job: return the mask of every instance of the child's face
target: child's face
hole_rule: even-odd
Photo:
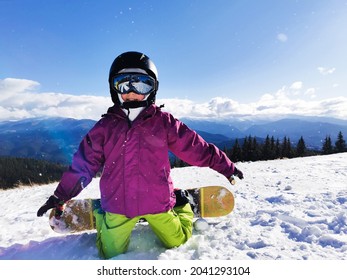
[[[121,94],[121,96],[124,102],[131,101],[140,101],[144,100],[145,96],[140,94],[138,94],[134,92],[130,92],[127,94]]]

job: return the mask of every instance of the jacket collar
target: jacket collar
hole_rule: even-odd
[[[117,118],[127,119],[126,113],[124,112],[118,104],[115,104],[115,105],[109,108],[108,107],[107,113],[103,115],[103,117],[108,116],[119,117]],[[137,118],[147,119],[153,117],[156,112],[160,108],[153,104],[141,111]]]

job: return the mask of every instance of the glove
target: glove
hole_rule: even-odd
[[[234,185],[236,182],[234,176],[236,176],[240,179],[242,180],[244,177],[242,171],[241,171],[235,167],[234,168],[234,172],[232,176],[228,179],[231,184]]]
[[[234,166],[234,171],[233,175],[238,177],[238,178],[242,180],[243,178],[244,180],[243,172],[235,167]]]
[[[55,208],[55,218],[59,220],[63,212],[63,206],[65,202],[62,200],[53,195],[49,197],[49,198],[44,205],[42,205],[39,209],[37,213],[37,216],[40,217],[44,214],[50,209]]]

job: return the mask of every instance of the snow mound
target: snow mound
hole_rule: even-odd
[[[124,260],[230,260],[298,260],[302,259],[317,260],[347,260],[347,165],[347,153],[333,155],[281,160],[240,163],[236,165],[244,172],[245,178],[232,187],[223,176],[207,168],[188,167],[172,169],[173,181],[177,187],[193,187],[211,185],[223,185],[235,193],[235,209],[229,216],[217,218],[206,218],[208,226],[193,231],[193,237],[180,247],[168,250],[164,248],[148,226],[144,224],[138,224],[133,231],[128,252],[113,259]],[[55,182],[44,186],[26,187],[12,190],[0,191],[0,199],[2,203],[0,222],[0,260],[38,259],[95,260],[100,259],[95,246],[96,232],[92,231],[79,234],[56,233],[51,230],[47,216],[36,218],[36,211],[52,193],[56,186]],[[79,198],[98,197],[98,179],[95,179],[79,196]]]

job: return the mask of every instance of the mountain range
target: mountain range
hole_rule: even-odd
[[[54,162],[65,163],[69,163],[81,140],[97,121],[86,119],[80,120],[68,118],[32,118],[18,121],[6,121],[0,122],[0,156],[27,157],[49,160]],[[245,137],[250,136],[263,139],[268,135],[280,140],[286,136],[295,144],[302,135],[308,148],[321,149],[324,140],[326,136],[330,136],[333,143],[337,140],[337,134],[341,131],[343,135],[347,135],[347,121],[334,119],[306,118],[290,118],[274,121],[247,122],[236,120],[219,122],[208,120],[204,120],[182,119],[189,127],[195,130],[208,142],[215,143],[219,148],[231,147],[236,139],[242,140]]]
[[[84,136],[95,123],[95,121],[86,119],[82,120],[78,120],[69,118],[31,118],[18,121],[8,121],[0,122],[0,156],[27,157],[39,159],[43,159],[64,164],[69,163],[80,142]]]
[[[293,118],[286,118],[274,121],[267,121],[263,120],[255,121],[245,121],[235,120],[228,122],[219,122],[184,119],[182,120],[190,127],[198,131],[205,131],[214,134],[220,134],[232,139],[238,138],[238,139],[250,136],[254,137],[265,138],[269,135],[281,141],[285,137],[289,137],[292,142],[295,143],[302,137],[303,137],[308,148],[321,149],[324,139],[328,136],[330,136],[333,142],[337,139],[337,135],[341,131],[343,135],[347,135],[347,121],[338,119],[313,117],[298,117]]]

